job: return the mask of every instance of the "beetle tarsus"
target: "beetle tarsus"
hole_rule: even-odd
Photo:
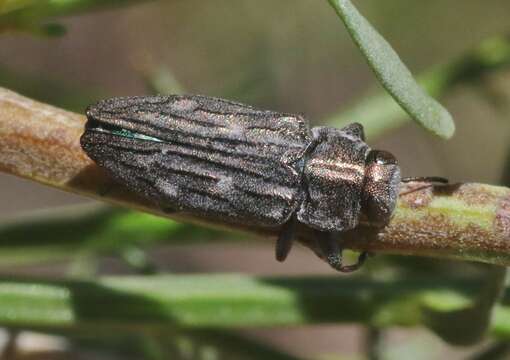
[[[293,243],[297,223],[297,219],[294,215],[290,220],[285,223],[279,235],[276,243],[275,252],[275,256],[277,261],[282,262],[286,259],[291,250]]]

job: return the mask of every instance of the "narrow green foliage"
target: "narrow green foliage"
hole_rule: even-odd
[[[422,309],[425,315],[424,320],[428,327],[434,330],[437,334],[450,343],[461,345],[469,345],[477,342],[483,339],[486,334],[489,327],[494,307],[501,298],[505,288],[506,268],[497,266],[488,266],[485,276],[485,280],[478,294],[463,306],[452,306],[452,302],[440,296],[438,299],[433,299]],[[460,299],[461,303],[468,299]]]
[[[208,229],[179,223],[149,214],[105,207],[76,206],[58,209],[42,213],[18,217],[13,221],[5,221],[0,224],[0,267],[41,262],[80,255],[120,254],[130,263],[136,264],[143,260],[139,258],[140,250],[156,243],[177,244],[194,244],[214,239],[219,240],[231,240],[241,238],[234,233]]]
[[[447,63],[426,71],[418,76],[419,84],[425,88],[428,93],[437,98],[445,96],[457,85],[466,85],[479,82],[484,76],[510,68],[510,37],[496,36],[482,41],[479,45]],[[337,127],[342,127],[354,121],[361,123],[365,129],[365,133],[368,139],[374,139],[392,131],[407,123],[409,117],[387,92],[379,91],[362,98],[351,106],[336,113],[323,121]]]
[[[328,0],[344,23],[352,37],[383,86],[409,115],[422,126],[439,136],[446,139],[453,135],[455,128],[452,118],[448,111],[435,100],[425,93],[423,89],[417,84],[412,75],[389,44],[370,24],[357,10],[349,0]]]
[[[63,34],[63,26],[57,26],[51,23],[53,18],[63,16],[74,15],[103,8],[118,7],[133,4],[139,2],[145,2],[153,0],[4,0],[0,1],[0,32],[10,30],[29,32],[34,34],[54,36]],[[46,25],[49,20],[51,25]]]
[[[118,330],[135,331],[175,328],[182,329],[194,329],[208,327],[234,327],[291,326],[310,324],[341,323],[361,323],[378,327],[399,326],[429,326],[427,317],[431,310],[453,313],[467,308],[480,292],[484,280],[477,276],[429,278],[412,275],[387,281],[335,276],[298,278],[256,277],[241,275],[169,275],[108,277],[92,281],[54,281],[5,279],[0,281],[0,307],[10,311],[0,312],[0,326],[44,328],[51,331],[65,328],[71,330],[103,329],[114,328]],[[510,339],[509,306],[510,293],[506,290],[502,305],[496,305],[496,312],[490,325],[490,331],[501,339]]]

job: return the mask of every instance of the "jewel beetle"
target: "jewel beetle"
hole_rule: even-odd
[[[389,152],[372,149],[366,144],[362,125],[354,123],[339,129],[328,127],[310,127],[302,116],[257,109],[247,105],[216,98],[194,95],[124,97],[108,99],[89,106],[86,112],[88,120],[80,140],[82,148],[92,160],[105,169],[119,182],[150,200],[165,211],[178,211],[209,219],[238,224],[281,228],[276,245],[276,259],[283,262],[290,251],[298,222],[313,228],[317,236],[317,242],[324,259],[336,270],[347,272],[357,269],[367,257],[366,251],[360,254],[357,263],[350,265],[342,264],[342,249],[334,235],[355,228],[363,215],[371,224],[382,226],[388,223],[396,205],[401,178],[400,169],[394,156]]]

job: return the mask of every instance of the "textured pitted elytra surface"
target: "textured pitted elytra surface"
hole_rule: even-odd
[[[88,130],[82,137],[82,146],[93,160],[110,171],[119,180],[158,203],[162,207],[171,210],[186,211],[212,218],[223,217],[233,222],[270,226],[283,224],[297,208],[301,201],[301,183],[302,163],[299,161],[306,146],[310,141],[310,132],[305,121],[300,117],[268,111],[258,110],[248,106],[223,100],[196,96],[162,96],[158,97],[136,97],[105,100],[88,109]]]

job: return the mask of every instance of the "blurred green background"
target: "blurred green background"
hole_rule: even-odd
[[[20,32],[5,32],[0,35],[0,85],[37,99],[81,113],[87,104],[105,97],[175,91],[229,98],[263,108],[293,113],[302,113],[314,124],[321,124],[331,116],[380,87],[341,23],[326,1],[310,0],[259,0],[169,1],[143,2],[132,6],[57,19],[68,29],[64,36],[50,37]],[[437,175],[460,181],[500,184],[509,159],[510,121],[510,69],[501,69],[453,88],[442,101],[456,119],[457,131],[455,137],[447,142],[434,137],[411,122],[381,137],[367,140],[372,146],[389,150],[397,156],[406,176]],[[413,72],[419,74],[446,63],[475,47],[487,37],[510,34],[510,3],[506,0],[432,0],[426,1],[394,0],[360,0],[355,3],[361,11],[388,40]],[[184,245],[159,245],[149,248],[149,255],[159,269],[178,272],[245,272],[259,274],[330,274],[330,270],[308,251],[297,249],[284,265],[273,262],[272,242],[263,243],[241,242],[218,246],[212,242],[192,247]],[[322,326],[296,329],[251,330],[244,335],[272,344],[299,356],[316,358],[320,355],[342,353],[344,357],[331,356],[322,358],[356,358],[362,344],[360,326]],[[0,216],[6,219],[22,219],[21,213],[92,201],[0,174]],[[402,359],[410,350],[413,359],[443,358],[462,359],[474,349],[451,349],[428,332],[390,331],[389,341],[399,349]],[[70,262],[63,260],[50,264],[36,264],[3,268],[2,273],[60,276],[68,271]],[[116,258],[104,257],[99,262],[99,272],[123,274],[132,270]],[[413,350],[416,344],[427,351],[422,357]],[[97,356],[84,353],[82,358],[91,359]]]

